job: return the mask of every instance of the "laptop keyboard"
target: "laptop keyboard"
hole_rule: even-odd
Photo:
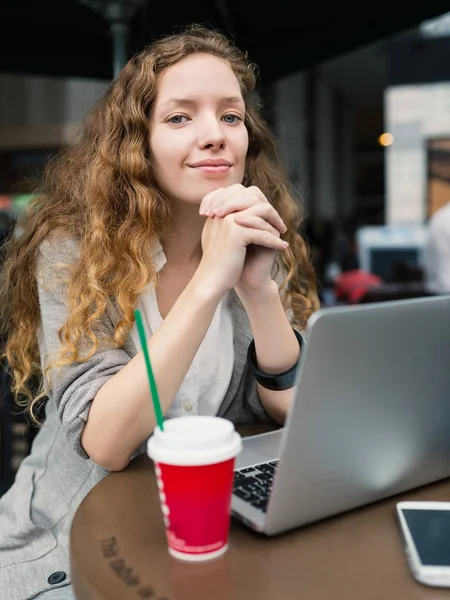
[[[234,471],[234,477],[233,494],[242,499],[263,512],[266,512],[266,510],[278,461],[277,460]]]

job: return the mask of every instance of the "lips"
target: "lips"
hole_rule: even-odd
[[[232,163],[224,159],[205,159],[189,165],[193,168],[199,168],[201,167],[206,168],[231,167]]]

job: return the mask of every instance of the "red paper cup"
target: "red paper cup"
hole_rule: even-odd
[[[169,553],[180,559],[190,561],[201,561],[211,559],[221,555],[227,550],[230,519],[233,473],[235,459],[241,448],[241,439],[231,422],[218,417],[190,416],[167,420],[164,424],[164,432],[157,428],[148,443],[148,454],[154,461],[157,481],[166,531]]]

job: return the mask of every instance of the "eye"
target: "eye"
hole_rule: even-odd
[[[167,122],[177,125],[181,124],[184,122],[183,119],[187,119],[187,117],[183,115],[173,115],[173,116],[169,118]]]
[[[242,119],[239,115],[231,113],[227,113],[229,114],[225,114],[222,118],[224,121],[225,122],[229,124],[234,124],[239,121],[242,121]]]

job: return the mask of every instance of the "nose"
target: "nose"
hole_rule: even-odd
[[[226,142],[224,132],[221,126],[221,122],[218,121],[216,115],[213,115],[204,117],[199,125],[198,142],[199,147],[203,149],[224,149],[226,146]]]

